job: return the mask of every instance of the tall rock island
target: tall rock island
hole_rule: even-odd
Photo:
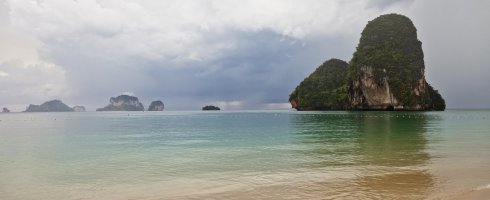
[[[144,108],[142,103],[140,103],[137,97],[126,95],[121,95],[117,97],[111,97],[110,100],[110,104],[104,107],[105,108],[99,108],[95,110],[97,111],[144,111]]]
[[[292,93],[289,100],[293,108],[300,110],[445,110],[445,102],[441,95],[425,80],[425,69],[424,58],[421,43],[417,38],[417,31],[411,20],[403,15],[395,14],[386,14],[379,17],[369,22],[362,32],[360,41],[351,61],[348,63],[335,59],[327,61],[301,83]]]
[[[40,105],[34,105],[32,104],[27,107],[25,111],[26,112],[73,112],[74,110],[59,100],[50,100],[52,101],[48,101]]]

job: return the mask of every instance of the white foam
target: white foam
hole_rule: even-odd
[[[475,190],[480,191],[478,190],[490,189],[490,184],[484,186],[480,186],[475,189]]]

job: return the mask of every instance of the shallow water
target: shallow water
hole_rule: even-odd
[[[0,199],[214,199],[488,199],[490,194],[490,111],[454,110],[443,112],[305,112],[283,111],[211,112],[98,112],[74,113],[18,113],[0,114]]]

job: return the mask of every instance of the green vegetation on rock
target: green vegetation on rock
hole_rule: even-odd
[[[345,109],[348,107],[347,86],[346,75],[348,62],[337,59],[330,59],[317,68],[314,72],[302,81],[291,94],[289,100],[293,105],[293,107],[299,110],[336,110]]]
[[[438,91],[433,89],[433,87],[428,84],[429,95],[427,101],[428,103],[428,107],[430,110],[439,111],[445,110],[446,106],[445,101]]]
[[[416,87],[419,79],[424,72],[424,57],[421,45],[422,44],[417,38],[417,31],[411,20],[407,17],[397,14],[387,14],[370,21],[362,32],[360,42],[349,66],[349,78],[353,80],[357,79],[360,73],[359,69],[363,66],[368,66],[372,67],[376,84],[383,85],[383,77],[388,77],[388,81],[391,90],[400,103],[407,105],[423,104],[423,98],[418,98],[410,93],[412,88]]]

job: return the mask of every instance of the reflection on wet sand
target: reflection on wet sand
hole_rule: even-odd
[[[427,142],[424,136],[426,119],[424,113],[410,114],[411,119],[392,117],[396,114],[382,113],[365,113],[363,119],[359,121],[359,142],[361,149],[360,153],[364,155],[363,163],[368,165],[387,166],[411,166],[424,164],[431,157],[424,151]]]
[[[358,184],[363,191],[369,191],[371,199],[426,199],[434,187],[435,183],[434,177],[427,171],[424,165],[430,160],[430,156],[425,150],[427,142],[425,135],[426,116],[422,113],[410,113],[403,115],[408,117],[396,117],[396,113],[376,113],[365,113],[363,118],[358,126],[360,134],[359,141],[363,157],[361,161],[365,167],[359,172],[358,179]]]
[[[426,199],[434,186],[434,181],[431,174],[423,170],[398,170],[398,172],[388,173],[373,175],[366,175],[359,177],[357,185],[358,184],[360,191],[369,199]]]

